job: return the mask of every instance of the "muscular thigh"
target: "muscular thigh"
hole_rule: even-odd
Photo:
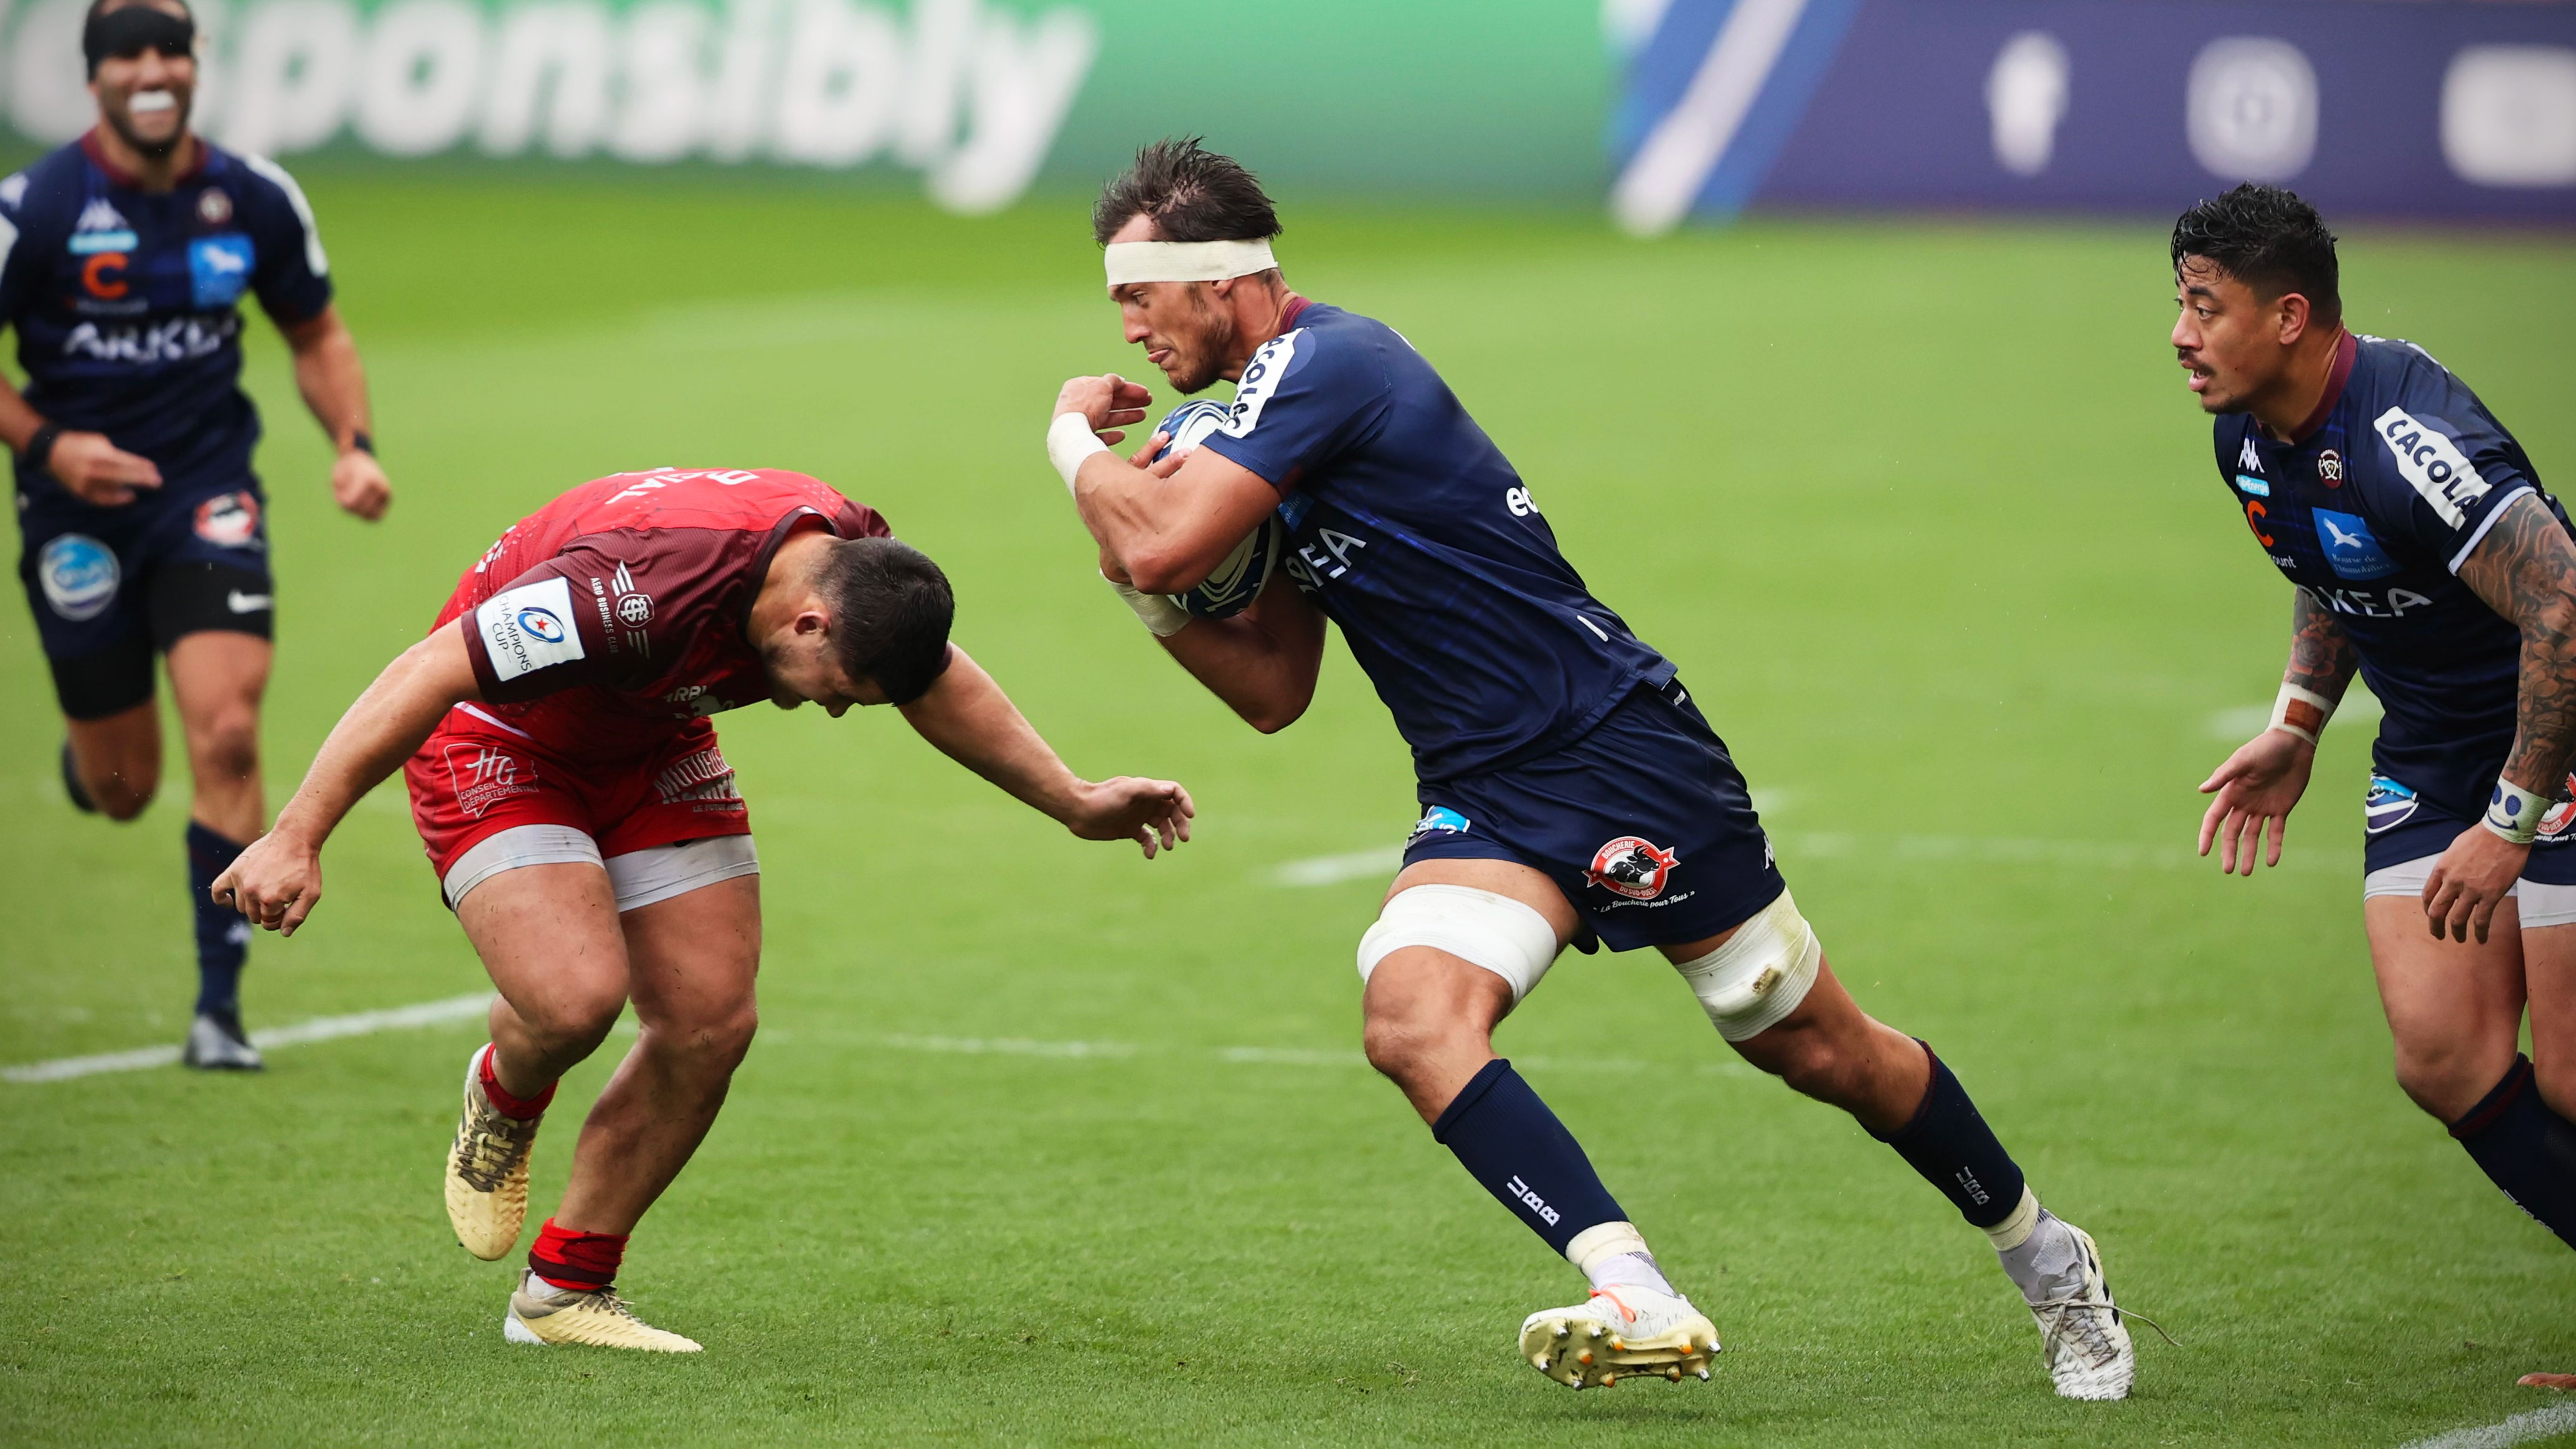
[[[640,1020],[653,1026],[720,1025],[754,1009],[754,985],[761,952],[761,925],[757,874],[729,878],[627,911],[620,919],[629,965],[629,991]]]
[[[2526,997],[2524,942],[2514,899],[2500,905],[2486,942],[2459,942],[2431,935],[2420,901],[2403,895],[2366,898],[2365,921],[2377,985],[2404,1072],[2410,1062],[2427,1071],[2446,1064],[2445,1073],[2466,1084],[2499,1080],[2515,1054]]]
[[[546,863],[505,870],[480,881],[457,902],[456,915],[503,998],[530,1021],[577,1022],[593,1019],[628,996],[628,950],[605,869],[591,863]]]

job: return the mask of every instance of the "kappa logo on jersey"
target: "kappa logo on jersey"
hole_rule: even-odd
[[[533,764],[505,751],[487,745],[471,744],[446,744],[443,756],[451,777],[451,787],[463,812],[470,818],[477,818],[500,799],[537,792],[538,784]]]
[[[2250,431],[2242,442],[2238,467],[2244,471],[2258,474],[2264,471],[2260,455]]]
[[[1602,845],[1585,872],[1589,882],[1632,900],[1652,900],[1663,892],[1678,861],[1678,852],[1657,846],[1641,837],[1621,836]]]
[[[540,669],[586,657],[578,633],[569,626],[572,614],[567,580],[556,576],[499,593],[478,607],[474,616],[496,679],[503,682]]]
[[[2337,576],[2354,581],[2381,577],[2397,571],[2398,566],[2381,547],[2364,519],[2357,515],[2317,508],[2313,515],[2317,525],[2318,542],[2330,567]]]
[[[188,249],[193,304],[205,309],[233,306],[246,288],[253,271],[254,253],[252,239],[239,233],[194,239]]]
[[[1291,331],[1262,344],[1247,364],[1239,382],[1229,416],[1222,430],[1229,437],[1241,438],[1251,433],[1257,426],[1268,399],[1284,379],[1295,358],[1298,341],[1305,329]]]
[[[80,534],[62,534],[49,541],[39,553],[37,572],[41,588],[50,607],[62,618],[77,622],[97,617],[112,605],[121,582],[121,568],[115,553],[99,540]]]
[[[654,783],[662,804],[696,802],[694,809],[727,812],[746,809],[738,789],[734,771],[716,747],[711,747],[687,756],[658,774]]]
[[[198,537],[219,547],[234,548],[256,547],[261,512],[256,496],[245,490],[222,495],[202,502],[194,512],[193,529]]]
[[[2379,834],[2402,824],[2415,814],[2420,804],[2415,791],[2392,778],[2374,773],[2370,778],[2365,799],[2365,820],[2367,834]]]
[[[2339,452],[2332,448],[2321,449],[2316,459],[2315,466],[2318,481],[2325,487],[2331,489],[2339,487],[2345,478],[2345,463]]]
[[[1409,843],[1428,835],[1445,833],[1464,834],[1470,829],[1471,821],[1461,813],[1446,807],[1429,807],[1407,837]]]
[[[2393,406],[2374,420],[2373,428],[2390,450],[2402,475],[2448,525],[2456,529],[2465,522],[2465,508],[2484,498],[2491,488],[2446,434],[2413,418],[2403,408]]]
[[[139,238],[129,223],[107,199],[91,198],[80,215],[67,245],[72,254],[85,256],[108,252],[131,251],[139,245]]]

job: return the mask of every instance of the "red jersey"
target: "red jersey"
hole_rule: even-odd
[[[614,475],[575,487],[507,530],[462,579],[438,617],[438,628],[466,617],[464,636],[483,702],[469,708],[547,747],[590,759],[648,753],[692,720],[772,697],[763,661],[747,635],[749,613],[775,552],[791,534],[817,526],[843,538],[891,536],[884,518],[812,477],[782,470],[663,470]]]

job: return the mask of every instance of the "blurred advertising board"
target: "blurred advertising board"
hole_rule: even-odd
[[[1274,179],[1319,190],[1515,197],[1597,198],[1605,173],[1597,135],[1614,77],[1592,10],[1560,0],[1319,0],[1255,11],[1138,0],[201,0],[199,129],[233,148],[283,156],[327,149],[392,160],[432,157],[595,159],[645,166],[682,162],[912,172],[940,205],[971,213],[1006,206],[1044,175],[1085,188],[1120,165],[1142,140],[1200,130]],[[0,0],[0,111],[23,142],[57,145],[93,123],[78,41],[86,0]]]
[[[2334,216],[2563,224],[2576,219],[2576,4],[2378,3],[2362,0],[1668,0],[1614,0],[1609,14],[1629,42],[1625,91],[1611,118],[1612,214],[1631,231],[1652,234],[1692,217],[1721,218],[1748,206],[2086,210],[2171,213],[2240,179],[2290,184]]]

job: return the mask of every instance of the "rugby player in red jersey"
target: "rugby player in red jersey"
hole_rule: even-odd
[[[356,801],[399,766],[443,893],[497,986],[489,1042],[471,1056],[445,1182],[449,1216],[461,1244],[488,1261],[512,1251],[524,1225],[529,1149],[560,1075],[594,1051],[631,1000],[640,1035],[583,1124],[562,1206],[542,1228],[503,1322],[509,1340],[691,1352],[700,1344],[640,1322],[611,1287],[629,1234],[706,1134],[753,1035],[760,928],[755,857],[745,807],[707,716],[766,699],[782,707],[892,704],[937,748],[1087,840],[1135,840],[1149,857],[1187,837],[1193,804],[1178,783],[1125,777],[1090,783],[1072,774],[984,671],[947,640],[954,607],[947,580],[927,557],[892,537],[884,518],[807,475],[772,470],[651,471],[584,483],[511,528],[464,576],[429,635],[393,661],[336,726],[275,826],[215,881],[212,892],[261,927],[292,934],[321,899],[321,844]]]

